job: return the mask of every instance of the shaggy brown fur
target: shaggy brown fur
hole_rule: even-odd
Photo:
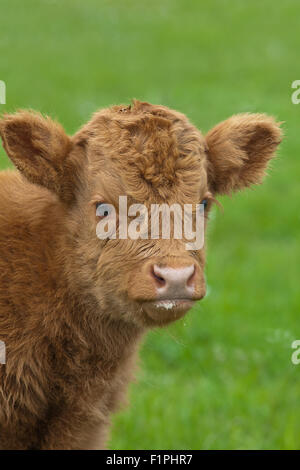
[[[5,115],[0,122],[0,131],[5,151],[19,171],[5,171],[0,174],[0,339],[6,343],[7,363],[0,366],[0,449],[93,449],[105,446],[110,414],[118,407],[134,366],[136,351],[140,339],[149,327],[165,325],[184,314],[186,310],[158,312],[151,309],[151,302],[156,296],[155,284],[149,273],[150,265],[181,267],[196,263],[195,300],[204,297],[204,249],[197,252],[185,251],[184,240],[99,240],[96,235],[95,203],[104,201],[118,206],[118,195],[127,195],[129,202],[197,203],[218,193],[229,193],[261,181],[268,163],[280,141],[282,131],[272,118],[258,114],[236,115],[212,129],[205,138],[182,114],[163,107],[135,101],[131,107],[117,106],[97,112],[90,121],[72,137],[68,137],[61,126],[35,112],[22,111],[12,115]]]

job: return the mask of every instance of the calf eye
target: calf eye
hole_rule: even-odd
[[[109,216],[112,212],[112,208],[110,204],[100,202],[96,204],[96,215],[103,218]]]
[[[206,209],[208,204],[208,200],[207,199],[203,199],[201,202],[202,205],[203,203],[204,209],[205,211]]]

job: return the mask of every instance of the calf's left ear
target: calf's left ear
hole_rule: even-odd
[[[73,195],[72,173],[74,175],[74,169],[69,155],[72,148],[72,142],[60,125],[48,117],[44,117],[39,113],[28,111],[21,111],[14,114],[6,114],[0,121],[0,133],[6,153],[20,172],[31,182],[43,186],[56,193],[60,198],[66,202],[70,202]]]
[[[247,113],[235,115],[222,122],[209,131],[206,137],[208,161],[208,179],[210,190],[214,193],[225,194],[229,194],[234,191],[262,182],[269,160],[274,157],[277,147],[281,141],[282,135],[280,124],[276,123],[274,119],[264,114],[250,114]]]

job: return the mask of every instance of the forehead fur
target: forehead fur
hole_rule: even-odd
[[[95,175],[101,173],[119,180],[120,190],[139,201],[144,201],[148,199],[172,199],[184,202],[194,202],[206,188],[206,172],[205,141],[200,133],[187,119],[184,115],[165,107],[134,101],[132,106],[115,106],[101,111],[95,114],[90,122],[79,131],[77,138],[86,139],[91,171]]]

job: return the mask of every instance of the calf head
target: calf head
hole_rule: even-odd
[[[271,118],[263,114],[238,114],[217,125],[205,137],[181,114],[165,107],[134,101],[132,106],[116,106],[100,111],[72,137],[68,137],[60,125],[36,113],[23,111],[12,115],[6,115],[0,122],[0,132],[6,152],[20,172],[32,183],[46,187],[57,195],[58,203],[64,206],[66,216],[64,221],[66,246],[65,261],[69,275],[78,288],[87,291],[96,298],[102,314],[144,326],[163,325],[180,317],[199,299],[205,295],[204,264],[204,246],[188,249],[185,237],[151,237],[151,233],[135,239],[120,235],[120,196],[126,197],[128,207],[141,203],[149,215],[152,204],[165,204],[182,208],[187,204],[193,208],[203,202],[205,223],[216,195],[231,193],[262,181],[268,164],[281,140],[280,126]],[[116,231],[115,237],[104,239],[97,237],[96,232],[99,222],[110,224],[113,214]],[[132,218],[130,211],[124,216],[129,225]]]

